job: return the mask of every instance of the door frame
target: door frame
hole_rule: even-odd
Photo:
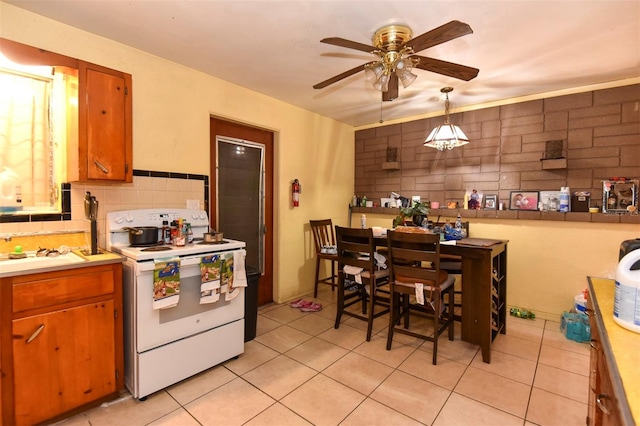
[[[208,202],[209,206],[210,225],[218,222],[217,213],[216,195],[217,179],[216,137],[220,136],[232,139],[238,139],[257,144],[264,145],[265,151],[264,172],[264,221],[263,225],[264,243],[264,268],[258,282],[258,306],[272,302],[274,298],[274,204],[274,165],[275,135],[273,131],[246,125],[211,116],[210,121],[210,179],[208,191],[209,198]]]

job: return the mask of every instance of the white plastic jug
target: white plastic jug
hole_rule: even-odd
[[[614,321],[621,326],[635,332],[640,333],[640,270],[632,270],[631,268],[636,262],[640,260],[640,249],[636,249],[626,254],[619,262],[616,272],[615,294],[613,316]]]

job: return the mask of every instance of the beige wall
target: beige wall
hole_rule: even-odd
[[[275,237],[274,300],[284,301],[312,288],[311,282],[314,270],[312,248],[308,226],[309,218],[330,217],[337,223],[347,224],[347,207],[354,187],[354,131],[352,127],[214,78],[188,68],[0,2],[0,36],[130,73],[133,77],[133,165],[135,169],[168,171],[210,175],[209,164],[209,117],[213,115],[274,131],[276,135],[275,184]],[[82,222],[72,221],[62,224],[38,223],[26,225],[1,224],[0,233],[44,231],[65,227],[76,229]],[[302,184],[301,207],[294,209],[290,207],[289,184],[296,177]],[[77,218],[78,200],[74,199],[72,215]]]

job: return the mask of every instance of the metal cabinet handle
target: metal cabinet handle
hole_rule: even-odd
[[[41,324],[32,335],[28,338],[26,342],[27,344],[33,341],[41,332],[44,329],[45,325],[43,324]]]
[[[606,406],[606,402],[603,400],[609,399],[609,396],[605,394],[598,394],[596,398],[596,403],[599,409],[606,415],[610,415],[610,411]]]
[[[94,159],[94,163],[103,173],[108,174],[109,172],[109,170],[102,164],[98,161]]]
[[[590,347],[594,349],[594,350],[598,350],[599,348],[598,341],[594,339],[591,339],[590,343]]]

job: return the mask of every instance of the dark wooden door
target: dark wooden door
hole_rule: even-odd
[[[219,208],[216,204],[218,198],[216,193],[218,185],[216,169],[217,162],[216,151],[216,137],[220,136],[247,141],[264,146],[265,152],[264,166],[265,170],[264,183],[264,256],[263,268],[258,287],[258,305],[262,305],[273,301],[273,167],[274,137],[272,132],[211,117],[210,122],[210,168],[211,172],[210,195],[210,223],[213,228],[218,221],[217,212]]]

